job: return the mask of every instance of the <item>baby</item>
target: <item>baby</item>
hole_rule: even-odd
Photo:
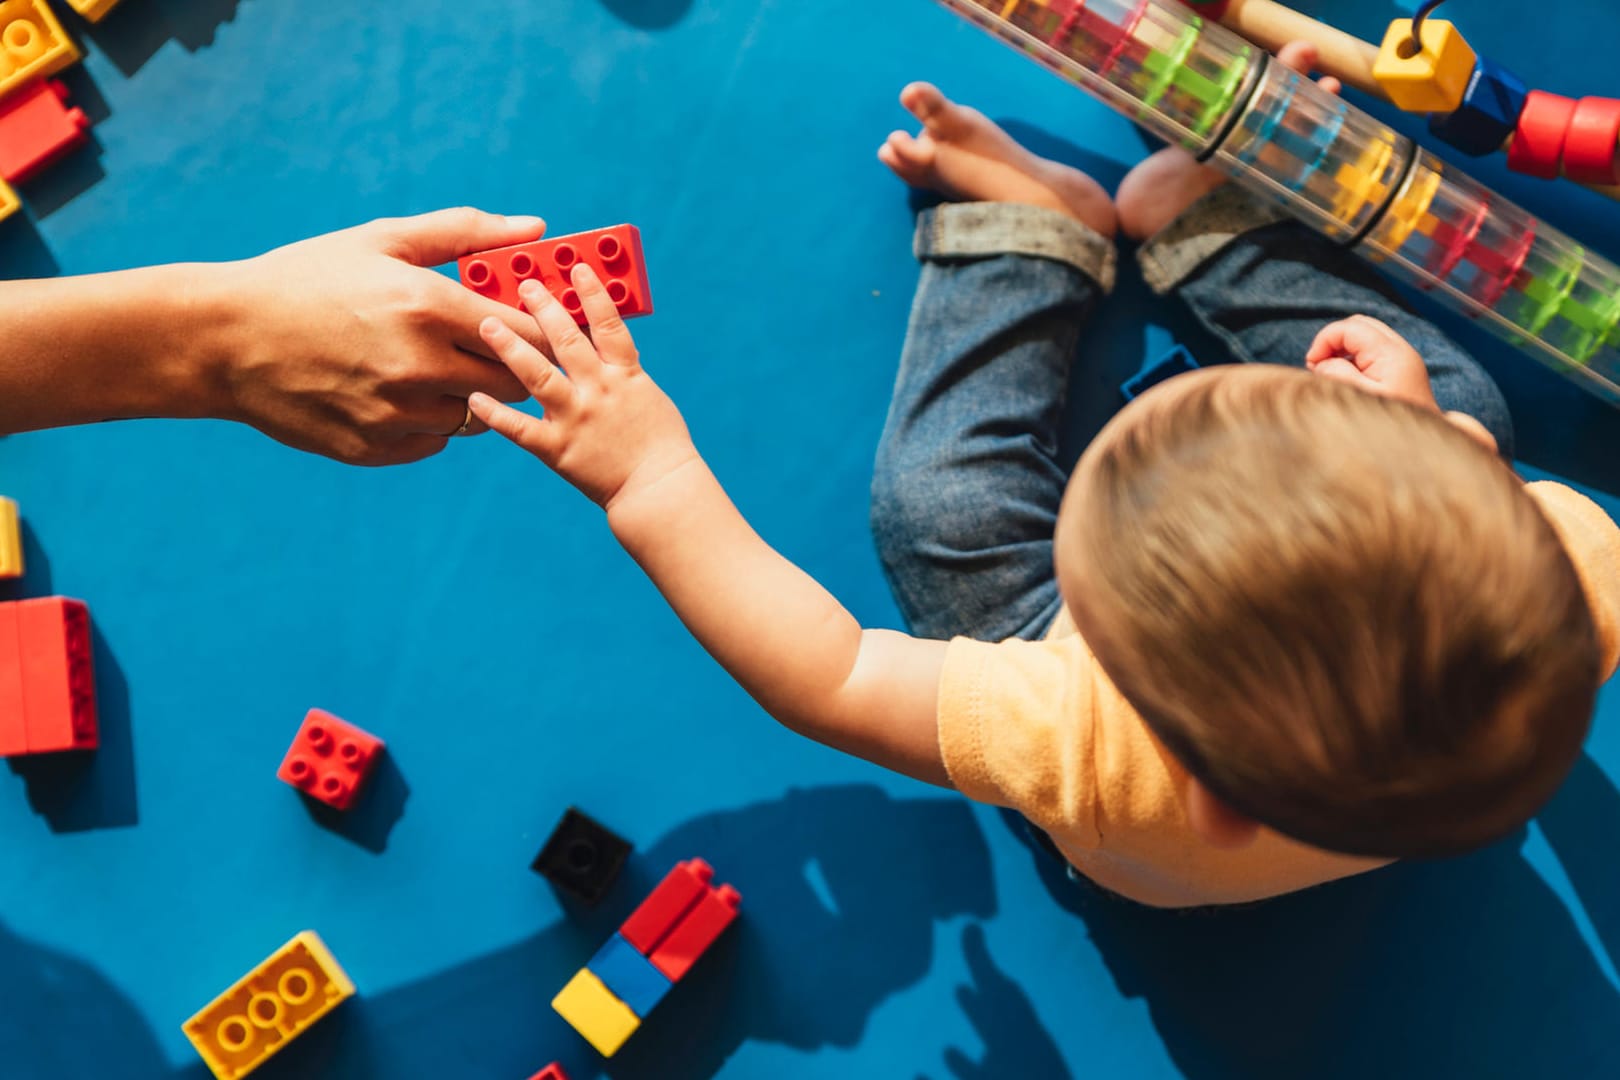
[[[706,649],[784,726],[880,765],[1023,813],[1079,873],[1116,894],[1165,908],[1251,901],[1367,870],[1395,858],[1464,852],[1515,830],[1554,792],[1581,749],[1598,687],[1620,656],[1620,531],[1594,503],[1556,483],[1522,484],[1502,459],[1512,437],[1501,396],[1480,367],[1351,255],[1247,196],[1178,150],[1161,151],[1130,172],[1114,199],[1082,172],[1033,156],[985,118],[916,83],[901,97],[924,131],[891,136],[879,155],[901,178],[954,200],[922,214],[916,234],[922,274],[874,481],[873,529],[897,598],[916,636],[861,627],[833,597],[754,534],[697,452],[678,411],[642,368],[630,333],[588,267],[572,277],[590,321],[589,335],[534,281],[524,287],[551,358],[491,318],[480,333],[544,408],[541,420],[474,394],[476,417],[547,464],[605,509],[612,530]],[[1138,256],[1150,285],[1185,304],[1244,361],[1177,376],[1123,408],[1066,476],[1056,457],[1063,402],[1084,319],[1112,284],[1116,231],[1144,241]],[[1310,49],[1292,46],[1284,61],[1308,69]]]

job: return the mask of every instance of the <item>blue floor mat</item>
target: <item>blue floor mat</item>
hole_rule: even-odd
[[[1620,823],[1620,704],[1608,693],[1585,759],[1547,811],[1513,839],[1466,859],[1399,867],[1259,906],[1213,914],[1151,913],[1067,882],[1003,815],[818,748],[778,728],[694,645],[585,502],[527,457],[488,437],[407,469],[362,472],[299,455],[230,424],[144,421],[0,440],[0,490],[24,506],[30,575],[0,598],[56,592],[87,598],[95,619],[105,742],[89,764],[17,763],[0,785],[0,1076],[206,1078],[179,1024],[300,928],[318,930],[359,986],[359,996],[259,1072],[262,1077],[521,1078],[557,1058],[580,1077],[1262,1078],[1620,1076],[1620,874],[1610,827]],[[873,625],[898,623],[866,532],[866,488],[915,280],[907,193],[873,158],[882,136],[905,122],[894,95],[907,80],[926,77],[1113,184],[1147,149],[1131,125],[925,0],[569,0],[362,5],[302,0],[130,0],[85,33],[88,59],[64,78],[96,123],[95,144],[25,190],[31,218],[0,224],[0,276],[77,274],[172,260],[227,260],[375,217],[462,203],[546,215],[556,233],[628,221],[642,227],[658,314],[635,325],[647,364],[684,409],[702,449],[754,525]],[[606,1065],[549,1010],[550,998],[674,862],[700,854],[744,894],[744,917]],[[1620,417],[1475,328],[1445,319],[1505,384],[1530,470],[1572,479],[1620,512]],[[1446,9],[1478,47],[1550,91],[1620,95],[1605,42],[1620,34],[1620,10],[1557,0],[1545,19],[1505,0],[1466,0]],[[312,812],[273,774],[306,709],[317,704],[386,738],[389,750],[368,800],[346,819]],[[1119,385],[1180,332],[1130,272],[1089,333],[1070,404],[1076,445],[1119,403]],[[567,805],[577,805],[637,845],[622,879],[596,911],[566,905],[527,866]],[[1499,160],[1468,168],[1606,255],[1620,256],[1620,205],[1507,174]],[[1339,0],[1301,6],[1374,38],[1393,7]]]

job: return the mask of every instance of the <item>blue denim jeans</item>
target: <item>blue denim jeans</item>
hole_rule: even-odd
[[[915,244],[922,270],[890,410],[876,459],[870,517],[878,551],[898,604],[913,632],[929,639],[963,635],[983,640],[1041,637],[1062,608],[1052,562],[1053,533],[1067,475],[1057,456],[1068,380],[1087,315],[1113,285],[1114,245],[1072,218],[1036,207],[999,203],[944,204],[920,215]],[[1493,380],[1455,342],[1410,310],[1366,262],[1229,184],[1201,200],[1139,250],[1144,278],[1160,295],[1174,295],[1242,361],[1301,365],[1315,334],[1329,323],[1361,312],[1390,324],[1424,356],[1440,408],[1474,415],[1512,455],[1512,429],[1505,403]]]

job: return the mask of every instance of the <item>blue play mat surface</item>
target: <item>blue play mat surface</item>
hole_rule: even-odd
[[[362,472],[299,455],[228,424],[145,421],[0,440],[0,490],[23,505],[30,575],[0,599],[59,592],[88,600],[96,626],[104,745],[88,763],[16,762],[0,783],[0,1077],[206,1077],[179,1024],[301,928],[317,930],[358,985],[359,996],[261,1070],[264,1077],[522,1079],[555,1058],[580,1077],[1225,1078],[1620,1076],[1619,706],[1610,691],[1584,758],[1555,803],[1515,839],[1463,860],[1403,866],[1256,907],[1206,915],[1146,912],[1063,881],[1002,814],[823,750],[778,728],[692,643],[589,506],[532,460],[491,436],[407,469]],[[1130,125],[926,0],[474,0],[364,4],[288,0],[128,0],[97,29],[72,20],[90,55],[64,78],[96,121],[96,144],[24,191],[32,217],[0,225],[0,276],[78,274],[160,261],[231,259],[370,218],[463,203],[546,216],[557,234],[630,220],[642,227],[658,314],[636,325],[641,348],[745,514],[870,624],[897,624],[866,530],[866,486],[915,279],[906,191],[873,159],[906,80],[926,77],[1112,184],[1146,149]],[[744,917],[606,1066],[549,1008],[549,1000],[674,861],[700,854],[744,894]],[[1528,468],[1574,481],[1620,512],[1620,415],[1472,328],[1448,320],[1506,385]],[[1506,0],[1455,0],[1446,10],[1476,46],[1549,91],[1620,95],[1610,56],[1620,9],[1554,0],[1536,17]],[[345,820],[314,814],[273,774],[306,709],[318,704],[387,739],[388,757],[363,805]],[[1118,385],[1183,331],[1130,274],[1091,332],[1073,388],[1077,439],[1118,403]],[[564,905],[527,864],[567,805],[576,804],[637,844],[625,876],[595,912]],[[1620,257],[1620,206],[1574,189],[1510,177],[1499,159],[1469,168],[1581,240]],[[1338,0],[1301,6],[1373,38],[1395,8]]]

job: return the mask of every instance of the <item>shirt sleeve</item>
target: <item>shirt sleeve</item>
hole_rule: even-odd
[[[973,800],[1016,809],[1040,827],[1093,847],[1101,842],[1097,827],[1096,733],[1094,661],[1078,635],[1055,640],[984,643],[958,637],[948,647],[939,692],[938,727],[942,758],[956,788]]]
[[[1597,503],[1564,485],[1545,481],[1528,484],[1527,488],[1562,539],[1580,578],[1598,633],[1605,681],[1613,674],[1620,659],[1620,528]]]

